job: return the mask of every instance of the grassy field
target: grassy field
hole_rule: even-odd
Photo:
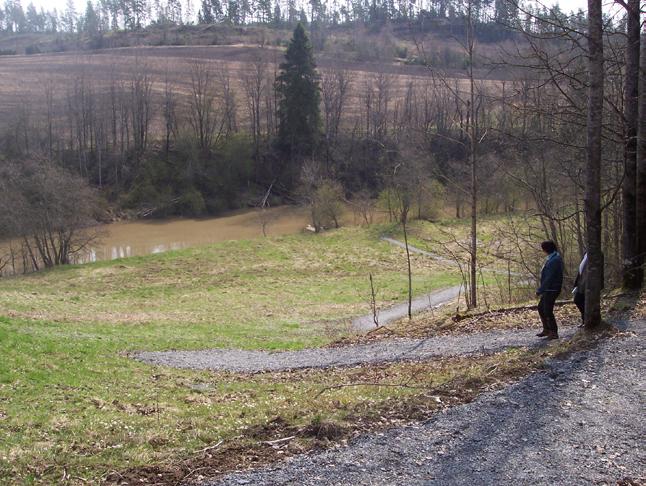
[[[368,272],[374,275],[381,305],[405,299],[404,252],[378,240],[379,229],[348,228],[319,235],[301,235],[251,241],[239,241],[156,255],[64,268],[0,281],[0,483],[17,484],[64,482],[63,477],[74,483],[95,482],[115,471],[146,464],[169,464],[219,440],[236,438],[250,427],[263,425],[281,413],[295,426],[342,414],[334,405],[342,399],[350,408],[392,398],[393,391],[338,390],[328,395],[323,408],[312,392],[331,380],[325,372],[241,378],[224,374],[154,368],[127,358],[127,351],[221,347],[293,349],[324,344],[346,334],[348,317],[368,313]],[[456,275],[426,258],[414,258],[416,294],[455,283]],[[444,369],[439,375],[453,376]]]
[[[308,371],[247,376],[153,368],[127,359],[118,352],[131,341],[128,334],[96,335],[74,331],[63,325],[2,318],[0,324],[2,363],[0,370],[0,483],[7,484],[94,484],[106,479],[139,478],[152,470],[157,483],[174,484],[191,470],[207,465],[206,474],[274,459],[323,443],[328,439],[343,439],[358,429],[387,426],[427,416],[438,408],[472,398],[480,391],[539,366],[543,356],[516,349],[490,357],[441,360],[426,365],[413,363],[344,369],[337,371]],[[300,437],[279,451],[261,442],[296,435]],[[203,449],[220,443],[225,441],[217,456],[204,457]],[[360,382],[372,385],[335,388],[325,391],[326,387]]]
[[[378,240],[378,229],[346,228],[320,235],[300,235],[258,240],[235,241],[209,246],[148,256],[63,268],[22,277],[0,280],[0,313],[8,317],[47,321],[56,326],[71,327],[82,336],[122,336],[127,331],[128,339],[124,349],[189,349],[215,347],[291,349],[324,344],[346,332],[350,317],[369,313],[369,273],[373,273],[379,303],[383,305],[404,300],[406,296],[405,260],[403,251]],[[456,273],[424,257],[416,256],[414,260],[414,292],[418,294],[457,283]]]
[[[536,220],[520,213],[510,216],[491,215],[479,217],[477,229],[478,253],[478,290],[481,297],[479,306],[486,308],[524,302],[534,299],[537,278],[545,256],[540,249],[539,243],[544,239],[544,235],[535,229]],[[457,268],[459,263],[465,279],[469,281],[470,255],[470,218],[459,219],[444,218],[437,221],[416,220],[410,223],[408,236],[410,244],[415,247],[443,257]],[[399,226],[393,226],[389,232],[393,237],[403,241],[403,234]],[[566,278],[566,288],[573,283]]]
[[[468,250],[470,243],[470,218],[455,219],[447,218],[435,222],[418,220],[411,223],[409,236],[411,244],[419,248],[450,258],[454,255],[464,262],[469,262]],[[503,217],[499,215],[479,216],[477,230],[479,264],[486,269],[496,269],[501,270],[506,268],[506,262],[498,255],[503,255],[508,251],[515,250],[513,238],[508,234],[509,222],[513,221],[521,230],[524,237],[529,231],[529,227],[526,221],[522,219],[522,215],[515,217]],[[533,235],[536,240],[536,247],[534,252],[528,252],[529,256],[541,263],[543,256],[539,246],[541,235]],[[395,234],[398,238],[403,239],[400,228],[395,228]]]

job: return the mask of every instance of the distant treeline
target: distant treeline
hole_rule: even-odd
[[[460,33],[464,28],[465,2],[454,0],[426,0],[419,2],[384,0],[350,0],[339,2],[284,0],[202,0],[198,2],[175,0],[106,0],[88,1],[84,9],[78,12],[74,1],[69,0],[64,10],[37,8],[31,2],[25,9],[20,0],[6,0],[0,11],[0,31],[12,33],[55,33],[87,36],[95,41],[97,47],[101,46],[99,40],[105,34],[118,31],[138,31],[148,26],[210,24],[224,23],[235,26],[248,25],[265,25],[278,28],[293,27],[299,22],[310,26],[313,32],[326,27],[358,24],[378,28],[388,22],[405,25],[412,30]],[[522,24],[523,29],[539,32],[556,28],[553,24],[536,21],[539,17],[559,19],[559,23],[584,25],[586,15],[582,12],[566,14],[556,5],[549,8],[529,5],[520,7],[512,0],[477,0],[472,2],[473,21],[479,26],[478,37],[485,41],[496,41],[513,35],[514,29]]]

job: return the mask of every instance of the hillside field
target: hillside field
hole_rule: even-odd
[[[2,85],[0,92],[0,112],[5,126],[15,119],[16,113],[26,112],[32,121],[42,120],[46,112],[46,86],[51,85],[54,93],[54,109],[65,101],[65,97],[82,78],[98,93],[106,92],[112,80],[127,85],[134,73],[142,70],[150,75],[153,83],[154,106],[159,106],[167,80],[172,84],[182,104],[186,104],[191,88],[190,69],[195,62],[206,63],[214,73],[226,73],[230,78],[232,88],[236,96],[237,116],[243,127],[247,122],[248,116],[243,78],[252,71],[256,62],[261,61],[266,66],[267,76],[273,76],[283,58],[283,47],[241,44],[220,46],[147,46],[25,55],[2,56],[0,66]],[[330,68],[347,70],[351,80],[347,112],[354,114],[343,120],[348,127],[360,119],[363,102],[361,98],[367,83],[372,82],[381,74],[387,76],[392,105],[402,100],[408,84],[412,82],[420,87],[437,84],[437,75],[447,76],[451,83],[466,87],[465,72],[460,70],[429,69],[423,66],[407,65],[400,60],[388,59],[377,61],[355,61],[321,56],[317,62],[321,71]],[[492,74],[483,68],[477,71],[483,82],[495,84],[500,73]],[[153,114],[153,128],[161,129],[161,112]]]

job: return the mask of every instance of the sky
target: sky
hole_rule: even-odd
[[[541,0],[542,3],[548,6],[558,3],[563,11],[567,12],[572,11],[576,11],[579,9],[587,10],[587,0],[559,0],[558,2],[555,0]],[[57,8],[59,11],[65,8],[66,2],[68,0],[31,0],[38,7],[43,7],[47,9]],[[77,7],[77,11],[83,9],[88,1],[86,0],[75,0]],[[31,2],[28,0],[22,0],[23,6],[24,8]],[[199,4],[199,0],[193,0],[193,5]]]

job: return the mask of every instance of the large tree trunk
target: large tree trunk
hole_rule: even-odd
[[[477,195],[477,155],[476,151],[477,147],[477,112],[475,104],[475,83],[473,69],[475,41],[474,34],[474,28],[472,8],[472,2],[469,0],[468,7],[467,44],[469,63],[470,96],[469,105],[469,116],[470,124],[469,128],[471,183],[471,210],[470,249],[470,307],[474,308],[477,307]]]
[[[637,219],[638,261],[640,268],[642,280],[643,282],[643,267],[646,256],[646,24],[645,24],[641,40],[639,87],[639,118],[637,152]]]
[[[638,261],[637,234],[637,197],[636,193],[637,163],[638,99],[639,68],[640,54],[640,0],[628,0],[627,11],[627,33],[624,105],[625,143],[624,151],[625,173],[622,190],[623,202],[623,226],[622,251],[623,255],[622,278],[624,287],[630,289],[640,288],[643,277]]]
[[[601,0],[588,0],[588,36],[589,74],[587,130],[587,148],[585,204],[586,232],[588,249],[588,261],[585,298],[585,328],[589,330],[599,325],[601,321],[600,306],[600,295],[602,287],[603,271],[603,258],[601,248],[601,200],[600,196],[601,166],[601,152],[604,84],[603,58],[602,17],[602,5]]]

